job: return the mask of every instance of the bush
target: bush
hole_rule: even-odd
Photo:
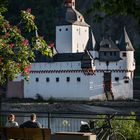
[[[140,122],[138,121],[136,116],[135,113],[131,113],[130,116],[125,117],[123,116],[116,116],[114,120],[112,120],[112,124],[114,129],[120,132],[125,136],[127,140],[140,140]],[[99,115],[98,118],[100,118],[99,121],[98,120],[95,124],[96,127],[100,127],[102,126],[104,122],[104,118],[107,116],[104,115]]]
[[[39,101],[44,101],[43,97],[39,94],[36,94],[36,100]]]
[[[140,140],[140,123],[137,119],[135,113],[131,113],[131,115],[127,117],[116,117],[116,119],[118,119],[113,121],[113,126],[121,132],[127,139],[128,140]],[[119,119],[121,120],[118,120]]]

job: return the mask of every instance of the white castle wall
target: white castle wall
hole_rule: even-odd
[[[81,99],[90,99],[88,98],[94,96],[94,98],[99,98],[100,97],[102,92],[103,92],[103,85],[101,85],[102,81],[101,76],[101,74],[97,74],[96,76],[93,75],[89,76],[85,76],[83,72],[66,72],[64,73],[31,73],[30,76],[30,80],[24,84],[24,93],[25,97],[35,97],[37,93],[38,94],[42,95],[45,98],[53,97],[57,98],[61,98],[76,99],[76,98]],[[41,70],[53,70],[55,67],[55,70],[78,70],[79,68],[79,61],[77,64],[76,62],[72,63],[72,62],[67,63],[62,62],[64,63],[55,63],[51,64],[39,63],[33,64],[32,70],[40,71]],[[47,82],[46,83],[46,78],[49,77],[51,81]],[[70,81],[68,83],[66,80],[67,77],[70,77]],[[59,82],[56,82],[56,77],[59,77]],[[78,76],[81,80],[79,83],[77,80]],[[36,78],[39,78],[39,82],[36,82]],[[95,82],[96,80],[96,84]]]
[[[36,94],[39,94],[45,98],[49,98],[51,97],[65,99],[74,99],[72,100],[78,99],[78,100],[82,99],[86,100],[93,99],[97,99],[104,100],[105,98],[104,90],[103,85],[103,72],[98,72],[96,71],[95,75],[89,75],[91,76],[84,75],[83,71],[77,72],[72,71],[73,70],[82,70],[80,69],[81,63],[79,62],[58,62],[56,63],[37,63],[33,64],[32,69],[32,71],[36,71],[36,73],[31,73],[30,75],[30,79],[29,81],[24,83],[24,96],[26,97],[30,97],[35,98]],[[125,72],[112,72],[112,88],[115,98],[115,99],[120,98],[132,98],[133,96],[133,84],[131,79],[128,84],[124,83],[124,80],[126,80],[122,78],[125,76]],[[41,71],[43,70],[72,70],[70,71],[62,72],[59,73],[55,71],[51,73],[46,72],[42,72],[38,73],[37,71]],[[98,69],[105,68],[105,64],[102,63]],[[119,77],[119,81],[115,81],[115,77]],[[81,79],[79,83],[77,80],[78,76]],[[55,82],[57,77],[59,78],[59,82]],[[66,77],[70,77],[70,81],[68,82]],[[46,78],[48,78],[51,80],[48,82],[46,82]],[[38,82],[36,82],[36,78],[40,78]],[[112,66],[116,64],[113,64],[112,62]]]
[[[55,97],[53,98],[70,99],[82,99],[86,100],[93,99],[102,99],[101,95],[103,94],[103,85],[99,83],[103,83],[102,82],[100,79],[101,76],[99,75],[95,77],[93,76],[86,76],[82,73],[72,73],[71,75],[68,73],[63,74],[31,74],[31,79],[29,82],[25,82],[25,86],[24,93],[25,97],[30,97],[35,98],[36,94],[38,94],[44,97],[44,98]],[[39,82],[37,82],[35,81],[35,77],[39,77]],[[50,82],[46,82],[46,77],[48,77],[50,78]],[[70,82],[67,82],[65,78],[70,77]],[[81,81],[79,82],[77,81],[77,77],[81,77]],[[56,82],[56,77],[59,77],[59,82]],[[95,82],[96,80],[96,84]]]
[[[69,53],[84,52],[89,36],[88,37],[89,33],[89,27],[83,26],[70,25],[68,26],[56,26],[56,48],[59,53]]]
[[[112,89],[115,99],[133,99],[133,84],[132,80],[129,80],[129,83],[125,83],[124,81],[126,80],[123,79],[121,80],[118,81],[120,82],[116,82],[116,80],[113,84]]]
[[[124,68],[130,70],[135,70],[135,66],[134,53],[133,51],[129,51],[125,52],[121,52],[120,57],[121,55],[121,58],[125,61],[121,61],[121,68]],[[123,53],[126,53],[126,57],[122,57]]]
[[[71,42],[72,38],[72,26],[68,25],[70,26],[56,26],[56,48],[59,53],[68,53],[72,52],[72,40]]]
[[[84,52],[85,48],[89,38],[89,27],[84,26],[80,26],[72,25],[72,51],[73,53],[80,52]]]

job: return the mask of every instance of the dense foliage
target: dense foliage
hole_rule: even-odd
[[[31,14],[31,9],[27,9],[26,11],[21,10],[21,17],[20,22],[16,25],[11,25],[9,21],[5,19],[5,18],[2,13],[2,12],[4,8],[2,6],[1,10],[2,8],[0,15],[0,85],[4,84],[7,80],[12,80],[17,77],[20,72],[24,78],[27,79],[31,66],[31,61],[34,61],[35,57],[35,51],[40,51],[43,55],[47,55],[52,56],[52,54],[51,47],[49,47],[43,38],[44,37],[39,36],[37,30],[38,30],[36,25],[34,21],[35,20],[35,16]]]
[[[126,15],[133,16],[138,22],[140,25],[140,2],[137,0],[94,0],[92,8],[87,11],[90,12],[96,12],[96,15],[94,15],[98,18],[102,18],[102,16],[108,16],[117,15],[115,14],[120,15]],[[103,13],[105,14],[100,14]]]
[[[8,11],[6,16],[11,22],[15,22],[14,23],[18,21],[19,14],[18,11],[29,8],[31,8],[36,18],[36,25],[37,25],[39,30],[38,31],[40,35],[44,36],[45,40],[47,40],[47,42],[52,41],[54,42],[55,38],[55,27],[57,19],[57,15],[61,6],[63,2],[63,0],[38,0],[40,1],[34,0],[13,0],[8,0]]]
[[[115,131],[116,130],[120,132],[125,136],[127,140],[139,140],[140,138],[140,122],[138,121],[136,116],[135,113],[131,113],[130,116],[125,117],[121,116],[116,116],[114,120],[112,120],[112,124]],[[98,125],[98,127],[102,126],[103,123],[104,125],[104,121],[103,121],[106,116],[99,116],[99,118],[101,118],[100,120],[96,122],[96,128]]]

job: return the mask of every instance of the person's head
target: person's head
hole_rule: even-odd
[[[36,121],[36,114],[34,113],[32,113],[30,117],[31,121]]]
[[[8,120],[10,121],[14,121],[15,119],[15,115],[14,114],[10,114],[9,116],[8,114]]]

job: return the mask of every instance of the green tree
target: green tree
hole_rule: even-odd
[[[131,115],[126,117],[117,117],[116,120],[114,120],[113,124],[115,128],[119,130],[127,139],[128,140],[139,140],[140,138],[140,134],[139,136],[140,132],[140,122],[138,121],[136,116],[135,113],[131,113]]]
[[[8,0],[0,0],[0,12],[4,12],[8,10],[4,7],[6,7],[8,3]]]
[[[35,52],[38,51],[42,53],[43,55],[52,56],[52,55],[51,46],[50,48],[42,37],[38,35],[38,29],[34,21],[35,20],[35,16],[31,14],[31,9],[27,9],[26,11],[21,11],[21,19],[18,25],[11,25],[8,20],[5,19],[2,12],[6,10],[2,5],[0,15],[0,85],[3,85],[8,80],[12,80],[18,76],[21,73],[26,80],[28,77],[31,66],[31,62],[35,60]]]
[[[131,115],[129,116],[115,116],[115,119],[111,120],[111,124],[113,125],[113,129],[118,131],[119,132],[120,132],[125,136],[127,140],[139,140],[140,138],[140,123],[138,119],[137,121],[137,117],[135,113],[133,112],[129,114]],[[98,117],[100,118],[99,121],[98,120],[95,124],[95,128],[96,126],[97,128],[102,126],[104,123],[104,119],[107,117],[104,115],[99,115]],[[90,123],[92,122],[91,120]]]
[[[102,19],[102,17],[103,15],[106,16],[119,15],[126,15],[133,16],[138,22],[140,25],[140,4],[139,0],[94,0],[92,7],[90,9],[89,8],[87,12],[94,12],[96,13],[95,16],[97,19]],[[104,14],[100,14],[102,11]]]

